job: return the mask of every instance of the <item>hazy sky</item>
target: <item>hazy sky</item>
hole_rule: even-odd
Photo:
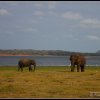
[[[46,50],[59,50],[72,51],[91,52],[95,52],[99,50],[100,50],[100,1],[0,1],[0,49],[25,49]]]

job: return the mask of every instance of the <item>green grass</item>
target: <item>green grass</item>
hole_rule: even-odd
[[[66,66],[37,66],[36,71],[34,72],[30,72],[29,73],[28,68],[24,68],[23,71],[24,72],[17,71],[17,66],[1,66],[0,69],[0,98],[100,98],[100,96],[90,96],[90,92],[100,92],[100,66],[87,66],[85,72],[70,72],[70,67]]]

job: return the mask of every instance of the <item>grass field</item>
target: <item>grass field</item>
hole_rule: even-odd
[[[45,66],[46,67],[40,66],[42,67],[38,66],[37,67],[35,72],[30,72],[29,73],[28,68],[24,68],[23,72],[19,72],[17,71],[17,67],[6,66],[2,66],[1,68],[0,66],[0,98],[100,98],[100,66],[88,67],[87,66],[85,72],[70,72],[70,67],[66,66]],[[93,92],[98,92],[95,94],[90,94]]]

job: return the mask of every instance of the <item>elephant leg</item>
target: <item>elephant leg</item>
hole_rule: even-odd
[[[32,67],[30,65],[29,67],[29,71],[32,71]]]
[[[36,65],[34,65],[34,70],[35,72]]]
[[[32,71],[32,67],[30,67],[30,71]]]
[[[81,66],[77,65],[77,72],[79,72],[80,67]]]
[[[18,66],[18,72],[20,70],[20,66]]]
[[[83,69],[85,69],[84,66],[81,66],[81,72],[82,72],[86,71]]]
[[[71,72],[74,72],[75,68],[75,65],[71,66]]]
[[[23,67],[21,67],[21,72],[23,72]]]
[[[29,73],[31,69],[30,68],[29,66]]]

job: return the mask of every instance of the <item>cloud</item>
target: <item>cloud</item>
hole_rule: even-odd
[[[100,28],[100,20],[96,19],[87,18],[89,19],[85,19],[80,22],[80,25],[83,27],[89,27],[96,28]]]
[[[5,4],[17,5],[17,2],[19,1],[0,1],[0,3]]]
[[[30,27],[31,28],[26,28],[25,32],[26,31],[29,32],[36,32],[38,30],[36,28],[32,28]]]
[[[84,28],[90,28],[88,27],[93,28],[100,28],[100,20],[98,19],[93,18],[95,19],[92,18],[86,18],[83,16],[82,16],[78,13],[72,12],[68,11],[70,12],[65,12],[61,14],[61,17],[65,19],[72,20],[79,20],[78,24],[79,22],[79,26],[83,27]]]
[[[0,13],[1,17],[3,15],[8,15],[9,14],[7,10],[5,9],[0,9]]]
[[[43,6],[44,5],[40,2],[36,2],[34,5],[36,8],[41,9]]]
[[[48,9],[50,9],[50,10],[55,8],[56,7],[56,3],[58,2],[55,1],[50,1],[46,2],[48,3]]]
[[[51,10],[55,8],[56,7],[56,3],[58,2],[54,1],[36,1],[35,3],[34,1],[34,6],[38,9],[40,9],[44,7],[46,4],[48,8],[50,10]]]
[[[90,40],[100,40],[100,37],[93,35],[89,35],[86,37]]]
[[[58,14],[56,12],[50,11],[48,13],[53,16],[58,16]]]
[[[55,7],[55,5],[48,5],[49,10],[50,9],[54,9]]]
[[[33,15],[37,16],[41,16],[40,17],[44,15],[44,12],[40,11],[35,11]]]
[[[63,12],[61,16],[66,19],[77,20],[81,19],[82,17],[79,13],[69,12],[64,12],[64,14]]]

